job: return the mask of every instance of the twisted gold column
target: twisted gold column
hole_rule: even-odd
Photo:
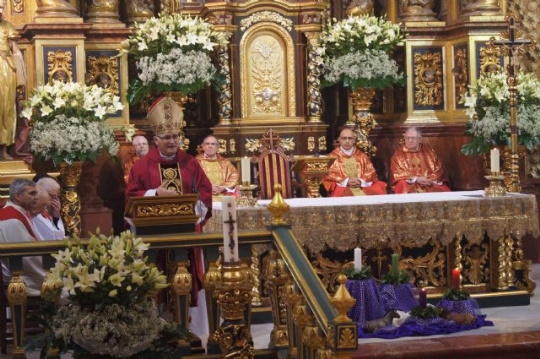
[[[369,112],[376,92],[375,88],[364,88],[360,87],[353,91],[350,96],[354,114],[353,119],[349,120],[346,125],[355,127],[355,131],[357,135],[357,141],[356,146],[369,155],[373,155],[376,151],[376,147],[372,145],[369,136],[370,132],[375,126],[375,121],[373,115]]]
[[[77,187],[80,182],[83,163],[78,161],[77,161],[70,164],[63,162],[59,164],[59,171],[60,173],[59,180],[62,187],[61,193],[62,209],[62,219],[64,223],[67,234],[71,236],[75,235],[79,236],[81,231],[81,219],[80,214],[81,206],[80,199],[77,192]]]

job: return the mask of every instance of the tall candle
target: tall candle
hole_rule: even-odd
[[[426,308],[427,304],[427,293],[425,289],[423,288],[421,288],[419,292],[419,306],[422,308]]]
[[[460,277],[461,273],[459,268],[454,268],[452,271],[452,276],[451,281],[452,289],[460,290],[460,283],[461,282]]]
[[[491,165],[490,167],[492,175],[494,173],[499,173],[500,171],[500,153],[498,149],[496,148],[495,148],[491,150],[490,155],[490,159]]]
[[[243,157],[241,160],[241,176],[242,184],[249,183],[251,183],[251,168],[250,159],[247,157]]]
[[[238,245],[237,214],[236,211],[236,200],[234,196],[222,196],[222,209],[223,231],[224,246],[223,247],[224,262],[230,263],[231,262],[239,262]]]
[[[399,271],[399,254],[395,253],[394,252],[391,256],[392,266],[392,274],[397,275]]]
[[[362,270],[362,252],[361,248],[355,248],[354,251],[354,268],[359,271]]]

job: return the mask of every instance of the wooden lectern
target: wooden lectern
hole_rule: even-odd
[[[195,225],[200,216],[195,213],[195,208],[198,198],[198,194],[187,194],[178,196],[168,197],[148,196],[132,197],[128,200],[125,213],[127,218],[132,221],[136,229],[137,234],[143,235],[148,234],[157,234],[187,232],[195,232]]]
[[[299,175],[301,183],[307,190],[306,196],[309,198],[316,198],[321,197],[319,190],[325,176],[327,175],[329,167],[332,165],[336,158],[335,157],[319,156],[317,157],[305,157],[297,159],[292,168],[292,171],[297,172]]]

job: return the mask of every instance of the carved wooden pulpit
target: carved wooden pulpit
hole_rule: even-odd
[[[297,159],[292,168],[292,171],[298,173],[301,183],[306,188],[306,196],[309,198],[316,198],[321,197],[320,192],[320,186],[322,185],[323,179],[326,175],[330,166],[332,165],[336,158],[334,157],[318,156],[316,157],[306,157]]]

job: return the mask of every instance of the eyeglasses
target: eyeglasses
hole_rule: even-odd
[[[179,139],[179,135],[177,134],[173,134],[175,135],[167,135],[163,136],[155,135],[157,137],[162,140],[167,141],[173,140],[175,141]]]
[[[421,138],[419,137],[404,137],[404,140],[407,141],[413,141],[418,140]]]
[[[350,141],[355,140],[355,137],[340,137],[341,140]]]

